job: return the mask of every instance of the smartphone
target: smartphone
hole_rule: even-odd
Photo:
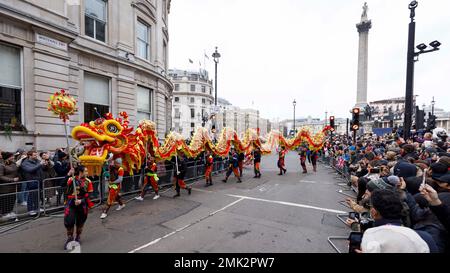
[[[358,253],[354,250],[359,250],[361,249],[361,245],[363,234],[362,232],[351,232],[348,239],[349,241],[349,253]]]
[[[357,213],[355,212],[349,212],[349,218],[353,220],[356,220],[357,216]]]
[[[370,172],[375,174],[376,173],[380,173],[380,169],[378,168],[372,168]]]
[[[426,174],[428,170],[429,169],[424,169],[423,171],[422,186],[423,187],[425,187],[426,181]]]

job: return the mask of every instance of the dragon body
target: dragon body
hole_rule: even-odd
[[[272,131],[264,138],[260,136],[257,130],[251,128],[245,132],[244,136],[241,140],[235,130],[224,127],[219,136],[218,140],[215,144],[205,128],[198,128],[188,145],[181,135],[175,132],[169,133],[161,146],[158,140],[155,122],[147,120],[140,121],[136,130],[129,126],[128,115],[122,111],[116,119],[109,113],[104,117],[88,123],[84,123],[72,129],[72,137],[80,143],[81,149],[78,156],[79,161],[88,168],[90,174],[99,175],[103,166],[110,154],[113,154],[113,158],[122,158],[124,170],[133,175],[133,170],[139,171],[147,154],[150,154],[158,160],[164,160],[169,159],[182,151],[186,156],[194,158],[207,149],[217,156],[226,157],[233,146],[239,152],[250,153],[255,147],[259,147],[263,155],[269,154],[279,146],[283,146],[290,150],[294,149],[306,142],[312,150],[322,149],[326,133],[331,127],[327,127],[313,136],[308,128],[303,128],[291,139],[285,139],[279,131]]]

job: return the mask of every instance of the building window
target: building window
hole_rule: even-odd
[[[180,118],[181,116],[180,112],[178,108],[175,108],[175,118]]]
[[[196,86],[195,85],[191,85],[190,87],[190,91],[195,92],[196,90]]]
[[[195,123],[191,123],[191,128],[195,128]]]
[[[179,102],[180,101],[179,97],[175,97],[174,100],[175,98],[175,102]]]
[[[179,91],[180,84],[179,86],[179,84],[175,84],[174,89],[175,87],[175,91]]]
[[[152,90],[150,89],[138,86],[137,91],[137,121],[144,120],[152,120]]]
[[[195,103],[195,98],[193,97],[190,98],[190,103]]]
[[[0,69],[0,130],[4,130],[5,124],[7,124],[12,127],[12,130],[20,130],[20,124],[22,124],[22,97],[21,68],[21,49],[3,44],[0,43],[0,58],[1,62]]]
[[[137,28],[137,56],[146,60],[150,60],[150,27],[139,20],[138,19]]]
[[[109,112],[110,98],[110,80],[105,77],[94,75],[96,74],[84,73],[84,92],[85,96],[84,113],[84,121],[89,122],[95,120],[100,116],[102,117]]]
[[[211,87],[209,88],[210,94],[211,96],[212,94],[212,88]]]
[[[193,108],[190,109],[191,113],[191,118],[195,118],[195,109]]]
[[[202,100],[202,104],[206,104],[206,99],[204,97]]]
[[[203,87],[201,88],[203,93],[206,93],[206,87],[205,86],[201,86]]]
[[[107,1],[103,0],[85,0],[85,35],[86,35],[100,41],[104,42],[106,41],[106,37],[107,11]]]

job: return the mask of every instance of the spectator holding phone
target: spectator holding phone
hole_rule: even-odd
[[[361,253],[422,253],[437,252],[437,248],[435,242],[428,233],[420,231],[415,231],[409,228],[401,226],[401,217],[402,205],[397,193],[391,190],[385,189],[374,190],[371,197],[372,207],[370,211],[371,217],[375,220],[374,227],[366,230],[362,238],[361,249]]]
[[[450,234],[450,193],[440,193],[440,194],[429,185],[425,184],[420,187],[420,191],[422,195],[429,203],[431,211],[434,213],[446,229],[448,234]]]

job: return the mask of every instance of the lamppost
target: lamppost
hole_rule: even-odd
[[[432,105],[432,114],[434,117],[434,104],[435,106],[434,95],[433,98],[431,99],[433,99],[431,103]]]
[[[297,104],[295,98],[293,102],[294,112],[293,127],[294,134],[296,134],[295,120],[296,118],[295,112],[296,104]]]
[[[418,5],[418,1],[412,1],[409,5],[411,22],[409,24],[408,46],[407,61],[407,73],[405,103],[405,109],[404,130],[403,135],[406,140],[410,137],[410,132],[412,124],[413,100],[413,94],[414,72],[414,64],[418,59],[419,55],[422,54],[432,52],[438,50],[441,43],[437,41],[434,41],[429,44],[433,49],[427,50],[426,51],[427,45],[420,43],[416,48],[420,51],[415,52],[414,46],[415,42],[415,23],[414,19],[415,15],[415,10]]]
[[[217,49],[219,47],[216,47],[216,49],[214,53],[212,55],[213,59],[215,63],[215,106],[217,106],[217,64],[219,63],[219,59],[221,56]]]

